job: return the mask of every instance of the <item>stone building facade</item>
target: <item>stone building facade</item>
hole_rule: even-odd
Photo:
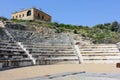
[[[3,23],[4,22],[0,20],[0,27],[4,27]]]
[[[29,8],[31,9],[21,10],[23,11],[14,12],[12,15],[12,19],[25,20],[38,20],[49,21],[50,22],[52,17],[46,13],[38,9],[34,8]]]

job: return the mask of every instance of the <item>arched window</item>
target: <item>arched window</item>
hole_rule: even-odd
[[[40,14],[38,14],[38,17],[40,17]]]
[[[42,16],[42,20],[44,20],[44,16]]]
[[[27,13],[27,16],[30,16],[31,15],[31,11],[30,9]]]
[[[38,14],[38,18],[40,18],[40,14]]]
[[[21,15],[19,15],[19,18],[21,18]]]
[[[24,18],[24,13],[23,16]]]

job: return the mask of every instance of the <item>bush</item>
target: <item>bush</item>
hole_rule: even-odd
[[[74,34],[78,34],[77,30],[74,30]]]
[[[13,22],[17,22],[18,23],[23,22],[27,22],[27,20],[23,20],[11,19]]]

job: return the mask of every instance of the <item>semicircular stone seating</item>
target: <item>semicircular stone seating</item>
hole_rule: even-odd
[[[85,45],[78,47],[80,48],[81,54],[83,58],[83,63],[112,63],[116,64],[116,63],[120,62],[120,54],[119,49],[118,49],[116,44],[93,44],[91,45]]]
[[[40,65],[59,64],[68,64],[75,63],[73,64],[86,63],[116,63],[120,62],[120,53],[118,48],[116,44],[87,44],[83,45],[71,43],[75,41],[70,37],[74,35],[72,35],[65,33],[50,33],[49,31],[45,33],[38,33],[34,31],[16,30],[10,29],[6,29],[8,34],[10,35],[6,35],[4,31],[2,32],[5,34],[0,35],[0,68],[2,64],[3,67],[13,67],[26,66],[33,65],[33,63],[32,61],[34,60],[35,65]],[[9,36],[11,36],[15,39],[10,40]],[[19,42],[21,44],[16,44]],[[27,51],[27,55],[26,53]],[[14,40],[16,41],[13,41]]]

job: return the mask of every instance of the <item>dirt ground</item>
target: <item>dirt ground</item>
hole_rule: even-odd
[[[0,80],[14,80],[19,79],[30,78],[40,76],[42,76],[56,74],[66,72],[78,72],[83,71],[88,72],[103,73],[120,73],[120,68],[116,68],[116,65],[114,64],[61,64],[57,65],[51,65],[35,66],[25,67],[13,69],[2,71],[0,71]]]

